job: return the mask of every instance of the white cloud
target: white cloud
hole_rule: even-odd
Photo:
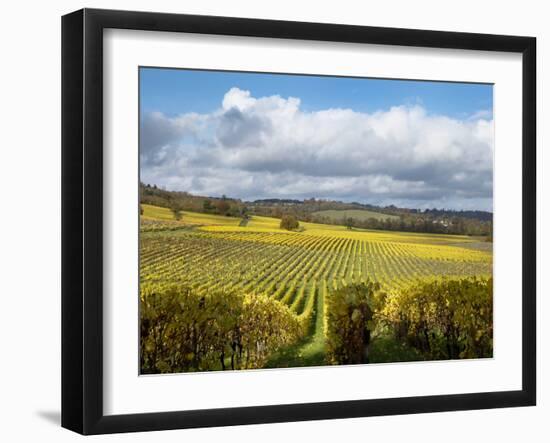
[[[307,197],[334,198],[384,204],[399,203],[408,206],[437,206],[491,209],[492,193],[493,121],[486,112],[461,120],[428,113],[421,105],[399,106],[369,114],[346,109],[334,108],[312,112],[301,111],[299,98],[275,96],[256,98],[247,91],[232,87],[222,99],[220,108],[208,114],[187,113],[173,118],[155,112],[142,117],[141,130],[142,181],[203,195],[228,195],[245,199],[275,197],[303,198]]]

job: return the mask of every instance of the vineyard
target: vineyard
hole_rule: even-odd
[[[372,282],[386,292],[399,291],[417,281],[446,276],[452,278],[492,276],[492,252],[486,248],[478,248],[475,240],[465,236],[459,236],[358,230],[312,223],[301,223],[303,230],[297,232],[281,230],[277,219],[255,216],[243,227],[239,218],[184,212],[180,221],[175,221],[168,209],[143,205],[140,241],[140,289],[142,299],[174,285],[183,285],[198,294],[231,293],[260,295],[285,306],[295,317],[302,331],[300,344],[290,348],[290,354],[283,349],[272,356],[270,365],[283,366],[298,364],[290,361],[302,356],[305,360],[314,355],[321,359],[323,352],[323,335],[326,328],[324,307],[328,294],[343,287]]]

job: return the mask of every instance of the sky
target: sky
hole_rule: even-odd
[[[492,211],[494,134],[493,125],[493,85],[482,84],[334,77],[151,68],[140,68],[140,178],[142,182],[199,195],[218,197],[222,195],[247,200],[267,198],[319,198],[415,208],[475,209]]]

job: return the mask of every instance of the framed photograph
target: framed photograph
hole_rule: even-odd
[[[536,405],[536,397],[536,211],[536,42],[534,38],[235,18],[84,9],[62,17],[62,426],[83,434],[93,434]]]

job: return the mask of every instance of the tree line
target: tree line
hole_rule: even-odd
[[[239,199],[232,199],[223,195],[219,198],[211,197],[196,196],[186,192],[172,191],[168,191],[153,185],[140,183],[140,204],[146,204],[168,208],[173,212],[174,218],[179,219],[183,211],[187,211],[237,217],[246,217],[248,210],[247,206]]]
[[[248,218],[252,215],[268,216],[281,219],[290,217],[302,222],[312,222],[326,224],[343,225],[351,229],[355,228],[380,230],[479,236],[484,236],[491,242],[493,229],[492,214],[484,211],[459,211],[432,209],[422,211],[417,209],[399,208],[393,205],[382,207],[357,203],[349,203],[311,198],[306,200],[276,199],[266,199],[248,202],[222,195],[221,197],[197,196],[186,192],[168,191],[153,185],[140,183],[140,203],[169,208],[173,213],[176,220],[180,219],[183,211],[188,211],[243,218],[242,226],[246,226]],[[381,218],[358,219],[352,217],[337,219],[316,214],[316,212],[330,209],[340,210],[355,209],[366,209],[388,215],[387,219]]]
[[[398,219],[394,218],[381,219],[375,218],[370,218],[362,220],[351,217],[343,217],[339,219],[318,215],[312,216],[311,221],[324,224],[344,225],[350,229],[355,228],[394,231],[461,235],[478,236],[485,236],[492,242],[492,221],[485,221],[474,219],[463,218],[457,216],[449,218],[439,218],[425,213],[416,215],[407,215],[401,214]]]

